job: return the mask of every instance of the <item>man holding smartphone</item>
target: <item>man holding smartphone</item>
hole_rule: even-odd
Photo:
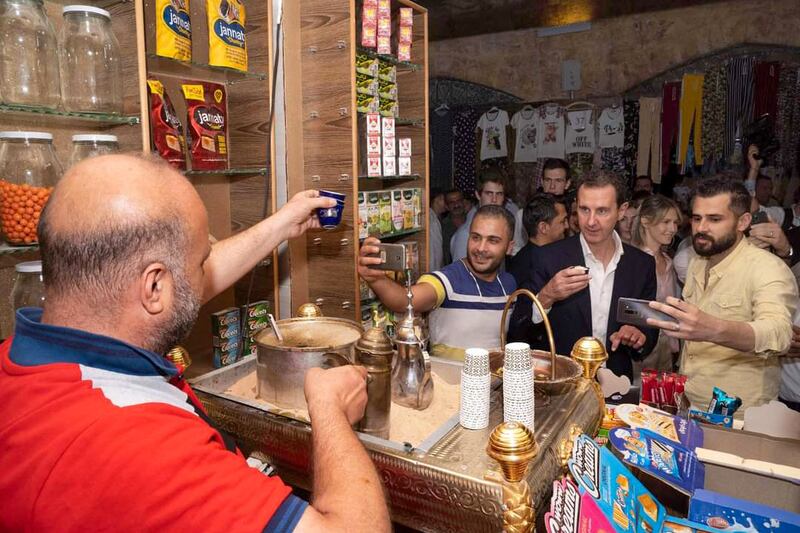
[[[676,322],[648,319],[648,324],[662,329],[664,334],[685,341],[681,355],[681,373],[688,376],[685,392],[692,404],[703,408],[709,403],[714,386],[742,399],[742,408],[736,413],[740,418],[745,408],[766,403],[777,398],[780,384],[780,361],[778,357],[789,349],[792,338],[792,317],[798,297],[797,287],[793,274],[782,260],[752,244],[743,233],[751,225],[750,195],[742,183],[719,178],[713,178],[700,182],[692,204],[692,244],[698,256],[690,263],[682,299],[668,298],[666,303],[652,302],[650,307],[669,314]]]
[[[508,296],[516,289],[516,283],[509,273],[500,271],[501,265],[513,246],[514,218],[503,206],[487,205],[478,209],[471,222],[466,257],[439,270],[422,276],[412,287],[412,301],[415,312],[422,313],[430,312],[431,355],[463,361],[465,348],[500,348],[500,326],[502,313]],[[403,312],[407,305],[406,288],[385,276],[385,271],[376,268],[382,263],[380,241],[373,236],[365,240],[360,250],[358,273],[370,286],[376,295],[387,308],[395,312]]]

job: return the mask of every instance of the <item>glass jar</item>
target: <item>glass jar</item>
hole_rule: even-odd
[[[30,245],[38,242],[36,231],[41,211],[53,188],[62,174],[62,167],[55,154],[52,143],[52,134],[40,132],[29,132],[8,131],[0,133],[0,228],[4,237],[10,245]]]
[[[72,136],[73,146],[70,161],[70,166],[75,164],[84,159],[97,156],[110,154],[118,152],[119,148],[117,136],[104,134],[80,134]]]
[[[45,13],[42,0],[0,0],[0,101],[7,103],[50,108],[56,109],[60,103],[60,90],[57,40],[53,27]]]
[[[79,112],[122,113],[122,84],[119,45],[112,29],[109,11],[92,6],[78,5],[70,5],[63,8],[64,21],[59,40],[61,74],[61,89],[64,108],[69,111]]]
[[[31,261],[20,263],[15,266],[15,276],[13,288],[11,295],[11,303],[14,311],[24,307],[42,307],[45,299],[42,271],[42,261]]]

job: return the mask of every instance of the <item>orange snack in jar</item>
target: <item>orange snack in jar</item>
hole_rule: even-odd
[[[0,184],[0,227],[7,240],[10,244],[33,244],[38,242],[37,229],[38,223],[42,209],[52,191],[52,187],[37,187],[26,184],[18,185],[3,180]]]

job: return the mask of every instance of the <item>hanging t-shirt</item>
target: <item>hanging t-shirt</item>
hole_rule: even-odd
[[[539,158],[559,158],[563,159],[565,156],[565,128],[564,111],[562,107],[556,104],[547,104],[540,107],[538,111],[536,123],[538,152]]]
[[[509,124],[508,112],[494,108],[482,115],[478,122],[477,127],[482,131],[480,157],[481,160],[507,156],[507,137],[506,128]]]
[[[536,119],[537,112],[532,106],[526,106],[512,116],[511,125],[515,132],[515,142],[514,161],[518,163],[523,162],[536,162],[538,157]]]
[[[599,144],[600,148],[623,148],[625,143],[625,133],[623,109],[620,105],[614,107],[606,108],[602,111],[598,120],[599,140]]]
[[[566,145],[565,150],[567,154],[578,153],[587,153],[592,154],[595,150],[595,130],[593,118],[593,109],[567,111],[567,122],[565,140]]]

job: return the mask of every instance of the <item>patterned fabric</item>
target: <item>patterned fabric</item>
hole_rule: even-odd
[[[431,110],[430,115],[430,183],[432,188],[436,187],[445,190],[452,187],[453,165],[453,112],[443,109],[439,111]]]
[[[791,176],[791,171],[798,168],[798,145],[800,145],[800,70],[784,68],[781,73],[777,99],[777,105],[776,136],[780,143],[781,147],[775,157],[776,167],[788,169]]]
[[[601,166],[602,170],[609,171],[621,175],[623,175],[625,171],[626,165],[625,153],[623,148],[606,148],[601,150]]]
[[[639,129],[639,102],[635,100],[627,100],[623,102],[624,121],[626,125],[625,134],[625,144],[623,149],[625,160],[625,176],[629,181],[631,185],[635,176],[635,172],[637,160],[637,153]]]
[[[453,170],[454,186],[466,194],[472,194],[475,189],[476,181],[476,147],[475,128],[479,115],[474,109],[468,108],[459,112],[454,119],[453,134]]]
[[[754,78],[754,59],[750,57],[740,57],[729,60],[727,71],[728,88],[727,99],[727,111],[725,135],[725,159],[730,158],[734,153],[736,137],[741,133],[741,129],[752,120],[753,110]]]
[[[573,185],[578,180],[580,180],[584,175],[592,170],[593,166],[594,155],[586,153],[576,153],[572,154],[567,154],[567,161],[570,167],[572,175],[572,179]]]
[[[727,80],[726,69],[723,65],[706,72],[703,88],[702,151],[707,160],[718,161],[723,157],[725,146],[725,131],[727,88]]]

